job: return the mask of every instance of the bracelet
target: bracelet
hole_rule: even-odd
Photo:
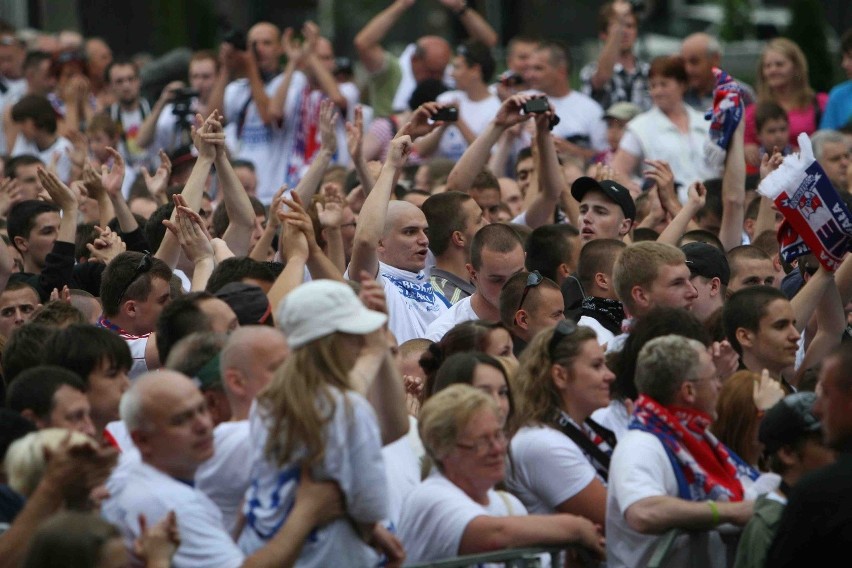
[[[720,515],[717,504],[711,500],[706,502],[711,509],[712,515],[712,520],[713,526],[718,526],[720,523]]]
[[[455,17],[460,17],[471,8],[470,7],[467,3],[468,2],[464,2],[461,8],[455,12]]]

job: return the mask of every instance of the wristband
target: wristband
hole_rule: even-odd
[[[713,526],[718,526],[720,523],[720,515],[717,504],[711,500],[706,502],[711,509],[712,515],[712,520]]]

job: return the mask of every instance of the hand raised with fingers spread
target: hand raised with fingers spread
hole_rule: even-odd
[[[148,526],[147,519],[144,514],[140,514],[138,518],[140,530],[139,536],[134,542],[134,550],[135,554],[146,561],[150,565],[167,565],[179,546],[181,541],[175,512],[172,510],[160,521],[152,527]]]
[[[298,41],[294,36],[293,28],[289,27],[283,31],[281,43],[282,49],[288,61],[298,65],[302,62],[308,51],[307,47],[304,42]]]
[[[335,126],[338,118],[338,112],[334,104],[329,98],[321,102],[319,125],[320,123],[320,131],[321,145],[322,149],[333,155],[337,150],[337,139]]]
[[[345,126],[346,130],[347,148],[350,156],[353,161],[360,159],[362,154],[363,128],[363,110],[361,105],[357,105],[354,110],[354,118],[353,122],[346,122]]]
[[[657,188],[661,202],[666,210],[674,214],[680,209],[680,204],[678,200],[675,188],[675,182],[674,175],[668,162],[661,160],[644,160],[647,168],[643,173],[644,177],[652,180]]]
[[[344,202],[336,185],[330,183],[324,185],[322,189],[324,200],[316,202],[317,215],[321,226],[324,228],[339,228],[342,223]]]
[[[160,164],[152,177],[146,168],[142,168],[142,175],[147,188],[157,201],[165,201],[166,193],[172,170],[172,165],[170,159],[164,150],[160,149],[158,154],[160,159]]]
[[[101,166],[101,181],[108,194],[112,197],[116,197],[120,194],[125,175],[125,163],[121,154],[112,147],[108,147],[107,150],[113,159],[113,164],[111,168],[105,164]]]
[[[22,200],[21,197],[21,189],[19,180],[6,177],[0,179],[0,216],[6,216],[10,208],[16,203]]]
[[[76,211],[78,207],[78,202],[76,196],[72,190],[58,178],[56,174],[47,170],[40,166],[37,171],[38,178],[41,185],[48,194],[53,202],[65,212],[70,211]]]
[[[101,176],[96,171],[90,162],[85,162],[82,172],[82,184],[88,196],[99,202],[109,197],[103,184]]]
[[[163,224],[176,236],[189,262],[197,263],[203,260],[214,260],[214,253],[210,236],[207,232],[203,221],[198,213],[182,204],[182,200],[175,199],[176,213],[175,221],[163,220]]]

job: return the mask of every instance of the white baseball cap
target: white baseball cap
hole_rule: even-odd
[[[348,284],[331,280],[321,279],[302,284],[289,293],[278,305],[276,322],[287,337],[289,346],[294,349],[335,332],[363,335],[376,331],[388,320],[386,314],[366,308]]]

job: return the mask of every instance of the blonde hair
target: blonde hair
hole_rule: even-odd
[[[305,448],[304,465],[315,466],[325,458],[324,429],[334,415],[336,408],[334,389],[341,391],[351,390],[349,371],[354,360],[347,360],[342,354],[346,352],[339,333],[334,333],[311,342],[293,351],[276,373],[272,381],[258,396],[258,402],[271,420],[269,435],[264,449],[266,457],[280,466],[286,464],[298,449]]]
[[[17,440],[10,445],[5,458],[4,467],[10,488],[27,497],[33,493],[40,482],[46,467],[45,450],[55,451],[67,437],[70,446],[89,445],[96,446],[95,441],[88,436],[79,432],[60,428],[46,428],[29,434]]]
[[[561,398],[554,385],[550,369],[554,363],[569,365],[579,353],[585,341],[596,340],[596,333],[590,328],[580,325],[575,332],[561,339],[554,350],[554,360],[550,358],[549,345],[556,328],[555,326],[537,333],[522,354],[513,385],[516,389],[514,419],[510,429],[513,433],[523,426],[548,422],[551,416],[562,404]]]
[[[466,384],[457,383],[447,387],[431,396],[421,408],[418,417],[418,431],[428,457],[442,470],[441,462],[457,443],[459,434],[463,431],[474,414],[483,409],[488,409],[499,417],[499,410],[491,397],[480,390]]]
[[[794,42],[786,38],[780,37],[771,40],[766,43],[761,53],[758,63],[756,87],[758,102],[776,102],[775,97],[763,77],[763,65],[766,54],[771,51],[777,52],[792,63],[794,70],[791,82],[796,108],[805,108],[813,102],[815,94],[809,83],[808,63],[805,55],[799,46]]]
[[[612,272],[614,287],[620,300],[629,312],[634,312],[636,307],[632,297],[632,289],[636,286],[648,289],[658,276],[660,267],[685,263],[686,258],[684,253],[678,248],[672,245],[653,241],[643,241],[628,246],[622,250],[616,259]]]

